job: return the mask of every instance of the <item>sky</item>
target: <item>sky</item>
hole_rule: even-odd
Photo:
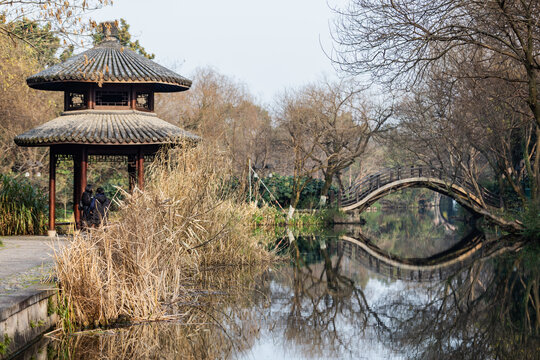
[[[219,72],[247,85],[252,94],[262,103],[270,103],[275,95],[287,88],[296,88],[326,76],[331,78],[336,76],[336,71],[324,51],[331,51],[332,45],[330,27],[336,16],[329,6],[346,4],[346,0],[227,0],[114,0],[114,4],[93,12],[90,17],[98,21],[104,21],[124,18],[130,26],[130,32],[134,40],[138,40],[147,51],[156,55],[155,61],[188,78],[197,67],[212,66]]]

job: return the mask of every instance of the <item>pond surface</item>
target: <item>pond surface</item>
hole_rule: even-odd
[[[241,269],[225,268],[202,274],[198,300],[188,304],[179,304],[176,313],[179,317],[170,321],[141,324],[72,336],[62,341],[44,339],[20,358],[45,356],[49,359],[272,359],[538,359],[540,352],[540,314],[538,245],[516,245],[515,239],[501,238],[496,241],[473,228],[465,213],[447,203],[445,210],[424,207],[398,210],[385,207],[363,215],[365,222],[362,226],[341,225],[328,234],[296,234],[291,230],[276,241],[288,245],[281,250],[284,261],[268,269]]]

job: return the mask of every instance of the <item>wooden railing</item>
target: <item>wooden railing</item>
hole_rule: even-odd
[[[346,207],[358,203],[380,188],[389,184],[402,180],[417,178],[424,178],[435,179],[447,186],[448,190],[452,189],[452,185],[456,185],[464,190],[469,196],[481,197],[486,205],[496,207],[500,207],[500,200],[498,196],[484,188],[477,189],[471,182],[467,181],[462,177],[458,175],[454,176],[447,175],[442,169],[426,166],[415,166],[409,167],[388,168],[367,176],[363,178],[348,189],[340,194],[340,207]],[[418,183],[425,183],[423,180]],[[451,195],[451,191],[447,193]]]

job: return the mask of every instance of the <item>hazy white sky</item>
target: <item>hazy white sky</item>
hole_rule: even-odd
[[[195,68],[202,66],[213,66],[220,72],[246,84],[254,95],[264,102],[270,102],[274,94],[288,87],[297,87],[319,78],[324,74],[332,77],[335,71],[322,49],[330,50],[332,44],[329,27],[335,16],[328,5],[345,4],[345,0],[240,0],[114,0],[114,5],[94,12],[91,16],[99,21],[123,18],[131,25],[130,32],[148,51],[156,54],[156,61],[165,66],[172,68],[182,75],[189,76]]]

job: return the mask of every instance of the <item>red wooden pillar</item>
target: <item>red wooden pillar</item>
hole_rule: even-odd
[[[136,92],[132,85],[131,90],[131,94],[130,98],[131,102],[130,101],[130,106],[132,110],[136,110]]]
[[[136,173],[137,161],[137,157],[129,154],[128,159],[128,167],[129,187],[129,191],[132,192],[135,187],[137,182]]]
[[[51,145],[50,150],[49,177],[49,223],[48,236],[53,237],[56,235],[55,226],[55,203],[56,181],[56,158],[54,149]]]
[[[88,93],[88,108],[90,109],[94,109],[95,107],[95,93],[93,85],[92,85],[89,90]]]
[[[138,148],[137,161],[137,182],[138,188],[142,190],[144,187],[144,157],[141,146]]]
[[[76,226],[80,226],[81,217],[81,213],[78,206],[81,200],[83,191],[86,186],[87,168],[87,148],[82,146],[80,150],[73,153],[74,171],[74,186],[73,190],[74,200],[74,215]]]
[[[82,193],[85,189],[87,184],[87,179],[88,159],[88,155],[87,148],[85,145],[82,149],[81,160],[81,192],[80,194],[82,198]]]
[[[81,170],[80,163],[80,154],[76,151],[73,155],[73,163],[74,167],[73,172],[74,173],[73,178],[73,203],[74,207],[73,209],[74,219],[76,227],[78,227],[80,223],[80,211],[78,206],[80,201],[79,193],[80,185],[80,174]]]

